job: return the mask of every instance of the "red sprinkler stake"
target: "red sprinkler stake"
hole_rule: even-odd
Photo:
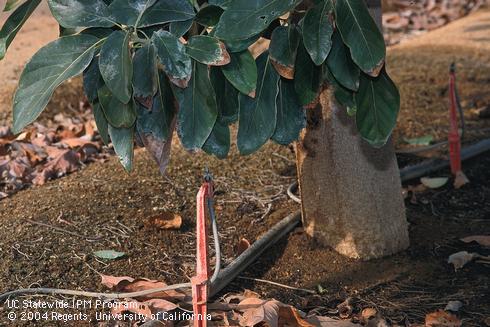
[[[457,175],[461,170],[461,141],[458,129],[457,106],[457,100],[455,82],[455,64],[453,63],[450,67],[450,78],[449,82],[450,86],[450,108],[449,112],[450,116],[450,126],[448,138],[449,145],[450,161],[451,171],[453,175]]]
[[[196,276],[191,279],[192,287],[193,306],[194,316],[194,327],[207,327],[207,310],[208,288],[209,275],[208,246],[208,229],[206,215],[208,200],[213,198],[213,187],[210,175],[206,174],[204,181],[197,195],[197,213],[196,230],[197,242],[196,246],[197,250],[196,257]]]

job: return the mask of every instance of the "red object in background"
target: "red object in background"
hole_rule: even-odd
[[[211,180],[206,178],[197,195],[197,211],[196,232],[197,242],[196,247],[197,251],[196,256],[196,276],[191,279],[192,287],[193,306],[194,316],[194,327],[206,327],[207,323],[207,309],[208,287],[209,272],[208,249],[208,228],[206,216],[208,199],[212,199],[213,195],[213,186]]]
[[[455,67],[454,62],[450,68],[449,92],[450,98],[450,107],[449,111],[450,119],[450,126],[448,138],[449,146],[450,161],[451,171],[454,176],[461,171],[461,140],[458,128],[457,105],[457,99],[455,81]]]

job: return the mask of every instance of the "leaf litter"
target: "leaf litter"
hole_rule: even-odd
[[[97,132],[95,122],[90,110],[82,111],[76,118],[68,118],[62,114],[57,114],[54,118],[50,127],[35,123],[22,133],[17,136],[13,135],[8,126],[0,126],[0,200],[4,199],[20,190],[33,185],[35,186],[42,185],[49,181],[77,171],[90,162],[107,160],[109,154]]]

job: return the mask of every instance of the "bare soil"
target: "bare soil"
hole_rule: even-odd
[[[24,190],[0,203],[0,290],[38,286],[103,291],[97,271],[108,275],[141,277],[162,280],[168,283],[185,282],[193,275],[195,243],[194,238],[195,195],[201,182],[204,167],[208,166],[215,177],[217,209],[225,263],[236,257],[238,240],[245,238],[252,242],[277,222],[299,206],[285,195],[286,187],[295,179],[294,153],[290,148],[270,144],[253,156],[239,157],[234,148],[228,160],[220,161],[201,154],[191,155],[177,145],[173,147],[168,176],[162,177],[145,152],[138,149],[134,173],[127,175],[114,157],[105,164],[95,163],[79,172],[39,187]],[[307,311],[316,309],[323,314],[333,315],[337,304],[352,296],[356,311],[366,307],[375,307],[392,322],[423,322],[426,313],[443,308],[449,300],[460,300],[464,305],[461,314],[464,326],[484,326],[484,320],[490,316],[490,300],[488,296],[490,266],[473,263],[457,272],[446,262],[448,255],[463,250],[489,255],[490,250],[457,241],[462,237],[478,234],[490,234],[490,169],[490,154],[473,159],[464,166],[471,183],[457,191],[448,185],[440,189],[418,194],[416,204],[407,199],[407,216],[410,223],[411,246],[407,251],[388,258],[364,262],[347,259],[317,244],[299,229],[266,252],[262,258],[247,269],[243,276],[266,279],[296,287],[325,290],[320,294],[310,295],[248,280],[236,280],[224,292],[252,289],[265,297],[273,297]],[[470,138],[488,137],[489,122],[477,118],[471,110],[490,104],[490,39],[485,40],[489,28],[490,12],[482,12],[460,20],[444,28],[390,49],[388,59],[390,72],[402,91],[402,109],[395,141],[402,146],[402,136],[413,137],[431,133],[438,139],[445,138],[447,126],[447,75],[449,64],[454,60],[458,64],[460,93],[467,113]],[[148,224],[148,219],[164,211],[180,213],[184,222],[180,231],[160,230]],[[79,103],[79,87],[57,93],[51,107],[54,112]],[[6,318],[5,304],[0,313],[0,326],[82,326],[96,323],[9,322]],[[127,252],[127,258],[106,263],[96,260],[92,253],[103,248]],[[0,62],[0,73],[7,69],[4,62]],[[74,92],[73,100],[67,100],[67,92]],[[9,113],[5,106],[0,106],[0,112]],[[450,175],[447,170],[437,175]],[[266,216],[269,203],[273,207]]]

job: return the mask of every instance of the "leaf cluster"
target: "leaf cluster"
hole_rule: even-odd
[[[383,38],[362,0],[318,0],[306,2],[295,0],[48,0],[50,10],[60,26],[60,37],[38,51],[24,68],[14,100],[14,131],[18,132],[35,120],[46,106],[56,87],[69,78],[83,73],[85,93],[92,106],[100,135],[107,144],[111,141],[125,168],[131,170],[134,140],[146,146],[163,168],[168,161],[171,138],[175,129],[185,149],[192,151],[201,149],[220,158],[226,157],[230,148],[230,124],[238,122],[237,146],[241,154],[247,155],[256,151],[270,139],[286,145],[297,139],[305,124],[305,108],[317,98],[322,86],[326,83],[334,87],[336,99],[355,117],[360,134],[373,145],[380,146],[386,142],[395,124],[399,106],[399,93],[384,69],[385,49]],[[13,11],[0,31],[0,59],[17,33],[41,0],[8,0],[4,11]],[[270,48],[255,58],[248,48],[261,38],[270,39]]]

